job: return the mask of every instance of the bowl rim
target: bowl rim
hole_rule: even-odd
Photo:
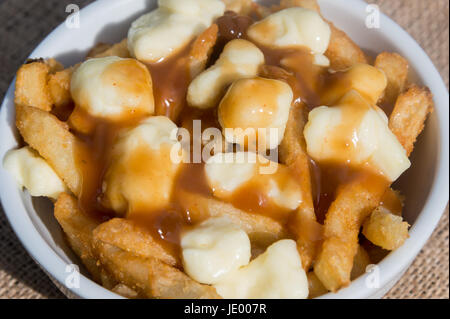
[[[387,25],[392,32],[389,37],[394,39],[403,50],[414,49],[421,64],[415,68],[419,76],[433,92],[435,98],[440,137],[436,175],[430,193],[422,210],[410,231],[410,239],[399,249],[391,253],[377,265],[382,276],[379,287],[374,290],[367,287],[366,282],[368,274],[364,275],[352,282],[350,286],[341,290],[335,294],[330,293],[319,297],[319,299],[336,298],[366,298],[371,296],[394,280],[403,270],[407,268],[423,247],[436,227],[443,213],[448,202],[449,182],[449,124],[448,91],[439,73],[428,56],[416,41],[407,32],[391,19],[381,12],[380,17],[382,25]],[[7,200],[14,191],[2,180],[0,184],[0,198],[6,215],[15,233],[27,251],[39,266],[60,284],[64,285],[67,274],[65,270],[67,263],[54,250],[39,233],[28,215],[23,200],[20,204],[22,209],[25,213],[22,220],[15,218],[18,202],[13,206],[12,201]],[[89,299],[121,299],[124,298],[108,290],[81,274],[80,279],[80,289],[70,289],[70,291],[78,297]],[[63,22],[40,42],[30,55],[31,57],[52,38],[61,36],[66,30]],[[95,15],[95,12],[106,4],[111,5],[112,0],[98,0],[84,7],[81,11],[84,16]],[[333,0],[343,6],[351,7],[357,10],[363,10],[368,4],[362,0]],[[15,77],[4,98],[0,111],[3,116],[6,111],[6,106],[14,95]],[[114,0],[115,4],[120,5],[133,0]],[[0,174],[4,168],[0,167]]]

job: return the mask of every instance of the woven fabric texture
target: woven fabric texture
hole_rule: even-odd
[[[0,0],[0,71],[0,100],[2,99],[18,68],[42,39],[66,18],[65,8],[70,3],[76,3],[82,8],[93,0]],[[449,0],[369,0],[366,2],[378,4],[383,12],[389,16],[409,32],[427,52],[437,67],[448,87],[449,81]],[[449,217],[448,208],[430,240],[403,277],[384,298],[449,298]],[[64,298],[63,294],[57,289],[46,275],[35,263],[24,249],[10,227],[0,205],[0,298]]]

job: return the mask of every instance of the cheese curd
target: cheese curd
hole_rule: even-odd
[[[321,162],[334,162],[356,166],[368,166],[378,173],[385,175],[389,181],[394,182],[405,171],[409,168],[411,164],[403,147],[388,127],[388,118],[382,110],[375,106],[370,105],[357,91],[350,91],[336,106],[330,107],[325,106],[319,107],[310,112],[309,119],[304,131],[308,154],[315,160]]]
[[[249,263],[251,256],[251,247],[249,238],[245,232],[224,216],[219,218],[211,218],[183,234],[181,239],[182,259],[185,272],[192,278],[197,281],[204,284],[214,284],[219,282],[229,273],[236,270]]]
[[[114,148],[112,163],[105,176],[103,187],[104,197],[104,204],[120,214],[137,214],[166,208],[170,201],[171,192],[175,178],[181,166],[181,159],[186,155],[176,137],[177,127],[168,117],[159,116],[149,118],[135,128],[122,135]]]
[[[254,78],[250,79],[242,79],[233,83],[219,105],[218,116],[219,122],[222,127],[225,138],[228,143],[237,144],[255,151],[260,151],[276,148],[282,141],[289,116],[291,106],[293,99],[293,92],[290,86],[284,82],[276,80],[260,78]]]
[[[291,240],[281,240],[269,247],[266,252],[259,256],[247,265],[231,273],[214,286],[218,294],[227,299],[306,299],[309,293],[308,282],[306,274],[302,267],[301,259],[299,255],[295,241]]]
[[[117,57],[104,57],[106,58],[91,59],[83,63],[74,73],[71,80],[71,94],[76,105],[89,114],[95,117],[116,120],[122,120],[139,115],[152,115],[154,112],[154,103],[152,79],[148,70],[144,65],[133,59],[124,59]]]
[[[267,46],[272,46],[282,48],[304,46],[308,47],[312,53],[318,56],[317,61],[320,65],[328,64],[323,55],[328,48],[331,35],[331,30],[329,26],[316,11],[298,7],[294,7],[279,11],[252,25],[248,30],[248,35],[252,40]]]
[[[255,45],[248,41],[240,39],[236,39],[229,42],[225,47],[220,57],[213,66],[203,72],[193,80],[188,89],[187,100],[190,106],[202,109],[207,109],[215,107],[219,104],[220,100],[223,95],[226,88],[235,81],[244,78],[251,78],[256,76],[261,65],[265,63],[264,55]]]
[[[251,185],[252,189],[260,194],[268,203],[287,210],[294,210],[298,208],[302,201],[302,195],[300,186],[296,181],[287,167],[281,164],[270,161],[260,155],[253,153],[239,152],[237,153],[220,153],[210,158],[205,165],[205,172],[208,183],[215,197],[228,201],[247,185]],[[265,170],[271,171],[269,174],[265,174]],[[275,170],[268,168],[276,166]]]
[[[158,0],[159,8],[149,13],[142,16],[133,23],[128,34],[128,45],[131,54],[139,60],[148,63],[154,63],[163,60],[184,47],[196,36],[200,34],[211,25],[213,21],[224,13],[225,5],[219,0]]]
[[[67,188],[64,183],[55,172],[51,166],[33,150],[29,147],[26,147],[8,152],[4,158],[3,162],[3,166],[16,180],[20,187],[26,188],[29,192],[31,196],[39,197],[42,196],[51,198],[56,200],[60,194],[67,191]]]

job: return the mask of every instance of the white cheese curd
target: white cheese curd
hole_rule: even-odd
[[[264,19],[252,25],[248,31],[248,36],[253,40],[264,45],[282,48],[300,46],[305,46],[309,48],[313,54],[317,55],[317,63],[323,65],[328,65],[327,61],[322,57],[328,48],[331,35],[331,30],[329,26],[316,11],[297,7],[285,9],[270,15]]]
[[[3,162],[3,166],[15,179],[20,187],[26,188],[32,196],[38,197],[42,196],[51,198],[56,200],[60,194],[67,191],[67,188],[64,183],[55,172],[51,166],[33,150],[29,147],[25,147],[20,149],[8,152],[4,158]]]
[[[124,119],[138,115],[152,115],[154,112],[154,102],[152,80],[148,69],[142,64],[134,59],[125,59],[117,57],[107,57],[103,58],[91,59],[82,64],[74,73],[71,79],[71,93],[76,105],[94,117],[110,119],[114,120],[119,119]]]
[[[167,117],[160,116],[148,118],[137,127],[123,134],[114,147],[112,163],[108,169],[103,184],[104,204],[120,214],[144,213],[166,208],[169,203],[174,182],[182,163],[178,160],[186,155],[176,137],[177,126]],[[174,149],[177,154],[174,158]]]
[[[316,108],[310,112],[309,119],[304,131],[308,154],[316,161],[334,162],[359,166],[368,165],[377,172],[383,174],[389,181],[394,182],[405,171],[409,168],[411,164],[403,147],[388,127],[388,119],[382,110],[375,106],[370,105],[357,91],[350,91],[336,106],[330,107],[324,106]]]
[[[225,47],[220,57],[213,66],[203,72],[193,80],[188,89],[187,100],[190,106],[202,109],[207,109],[215,107],[219,104],[221,98],[225,93],[226,88],[235,81],[244,78],[251,78],[257,76],[259,68],[265,62],[264,54],[252,43],[248,41],[240,39],[236,39],[229,42]]]
[[[306,274],[302,267],[301,261],[295,241],[291,240],[281,240],[269,247],[266,252],[256,258],[247,265],[231,273],[214,286],[218,294],[227,299],[306,299],[309,294],[308,282]]]
[[[216,197],[226,201],[233,197],[242,187],[250,183],[255,191],[259,192],[270,203],[282,208],[289,210],[294,210],[299,207],[302,201],[302,194],[300,186],[292,176],[288,168],[281,164],[273,162],[254,153],[240,152],[236,153],[220,153],[210,158],[205,165],[205,172],[208,183]],[[269,174],[263,174],[265,167],[273,166],[277,168]]]
[[[212,24],[213,21],[224,13],[225,5],[219,0],[158,0],[159,8],[149,13],[142,16],[133,23],[128,34],[128,44],[131,54],[139,60],[148,63],[154,63],[166,58],[178,51],[188,44],[193,38],[201,33]]]
[[[244,231],[234,224],[226,217],[211,218],[190,230],[182,234],[181,242],[182,254],[182,259],[185,272],[192,278],[197,281],[204,284],[213,284],[217,283],[230,273],[249,263],[251,256],[251,247],[249,237]]]
[[[218,118],[223,130],[226,141],[231,144],[235,143],[255,151],[261,151],[269,149],[275,149],[281,142],[283,138],[289,116],[291,106],[293,99],[293,92],[290,86],[284,82],[277,80],[258,78],[242,79],[233,83],[219,105]]]

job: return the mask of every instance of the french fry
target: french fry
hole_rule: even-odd
[[[128,49],[128,39],[126,38],[120,42],[112,45],[106,44],[101,43],[94,47],[87,55],[87,59],[92,58],[101,58],[105,57],[116,56],[122,58],[132,58]]]
[[[52,74],[53,74],[57,72],[64,70],[64,66],[59,62],[56,60],[52,58],[45,60],[45,64],[49,66],[49,73]]]
[[[358,248],[358,236],[361,225],[367,216],[378,206],[383,195],[388,186],[383,182],[375,183],[369,178],[356,179],[340,187],[337,192],[336,199],[330,207],[325,220],[324,230],[324,235],[325,239],[322,245],[322,248],[314,267],[315,273],[327,289],[334,292],[350,283],[350,278],[353,265],[353,260]]]
[[[16,105],[16,125],[25,141],[34,149],[54,168],[56,172],[63,180],[69,188],[75,195],[79,195],[81,191],[81,184],[82,178],[80,173],[76,164],[76,155],[77,151],[80,146],[78,141],[69,131],[67,124],[58,120],[54,115],[40,109],[28,106]]]
[[[180,264],[178,256],[163,247],[160,242],[156,241],[148,231],[140,227],[130,220],[116,218],[104,223],[94,230],[95,237],[103,242],[112,245],[139,257],[148,258],[152,257],[172,266],[179,266]]]
[[[327,293],[328,293],[328,291],[324,286],[317,276],[316,276],[314,272],[309,272],[307,275],[308,280],[309,294],[308,298],[311,299],[319,297]]]
[[[387,77],[388,83],[385,92],[384,96],[379,103],[382,105],[394,105],[398,97],[404,90],[407,84],[409,69],[409,64],[407,60],[398,54],[396,53],[383,52],[377,56],[375,63],[375,67],[383,71]]]
[[[102,275],[101,269],[97,265],[97,260],[93,251],[92,244],[93,231],[99,224],[97,221],[84,214],[79,210],[77,200],[69,194],[62,193],[55,204],[55,208],[54,213],[55,217],[61,226],[72,249],[80,258],[95,281],[100,283],[105,274]]]
[[[399,96],[389,120],[389,126],[391,130],[395,135],[406,151],[409,156],[412,152],[417,138],[424,129],[425,122],[429,114],[433,112],[434,107],[433,96],[428,88],[420,88],[414,84],[405,92]]]
[[[331,30],[331,36],[329,45],[328,49],[325,54],[330,61],[330,67],[336,71],[343,70],[347,69],[354,65],[358,63],[363,63],[367,64],[368,61],[364,53],[355,42],[354,43],[346,33],[336,27],[335,27],[333,23],[329,22]]]
[[[100,260],[100,264],[120,283],[148,298],[179,299],[219,299],[220,297],[213,287],[200,284],[191,279],[181,271],[154,258],[142,258],[120,249],[112,245],[103,242],[94,235],[94,246]]]
[[[253,244],[262,247],[266,247],[278,240],[286,238],[287,233],[281,223],[265,216],[245,212],[236,208],[232,205],[221,201],[198,194],[192,193],[185,191],[181,191],[179,197],[179,201],[185,211],[189,211],[192,223],[198,223],[211,217],[218,217],[227,216],[233,222],[240,226],[249,236]]]
[[[361,246],[358,246],[357,252],[354,258],[353,265],[351,273],[351,280],[354,280],[366,273],[367,266],[371,264],[370,258],[368,254],[364,248],[360,245]]]
[[[299,104],[294,104],[291,108],[290,114],[283,140],[280,146],[280,160],[288,166],[297,180],[302,189],[303,199],[302,204],[297,211],[295,219],[290,227],[297,237],[297,243],[303,266],[307,271],[310,268],[316,255],[317,247],[319,242],[317,238],[311,238],[311,228],[318,225],[315,214],[312,196],[312,190],[309,158],[306,151],[306,143],[303,134],[304,127],[306,123],[306,117],[303,106]]]
[[[22,66],[17,73],[15,95],[15,104],[23,106],[32,106],[48,112],[52,109],[52,105],[53,103],[48,86],[48,77],[50,70],[50,66],[45,63],[42,59],[41,61],[33,62],[22,65]]]
[[[73,68],[67,68],[69,69],[62,70],[49,75],[48,84],[49,89],[53,104],[56,109],[61,108],[69,105],[72,101],[70,90],[70,83],[73,71]]]
[[[383,248],[383,249],[391,251],[401,247],[409,236],[408,232],[409,224],[403,221],[402,217],[393,214],[382,207],[378,207],[364,223],[362,232],[366,238],[376,245]]]
[[[212,53],[214,47],[217,41],[219,29],[217,24],[212,24],[209,28],[204,31],[194,42],[190,53],[189,60],[191,78],[193,79],[198,75],[205,70],[208,61]]]

